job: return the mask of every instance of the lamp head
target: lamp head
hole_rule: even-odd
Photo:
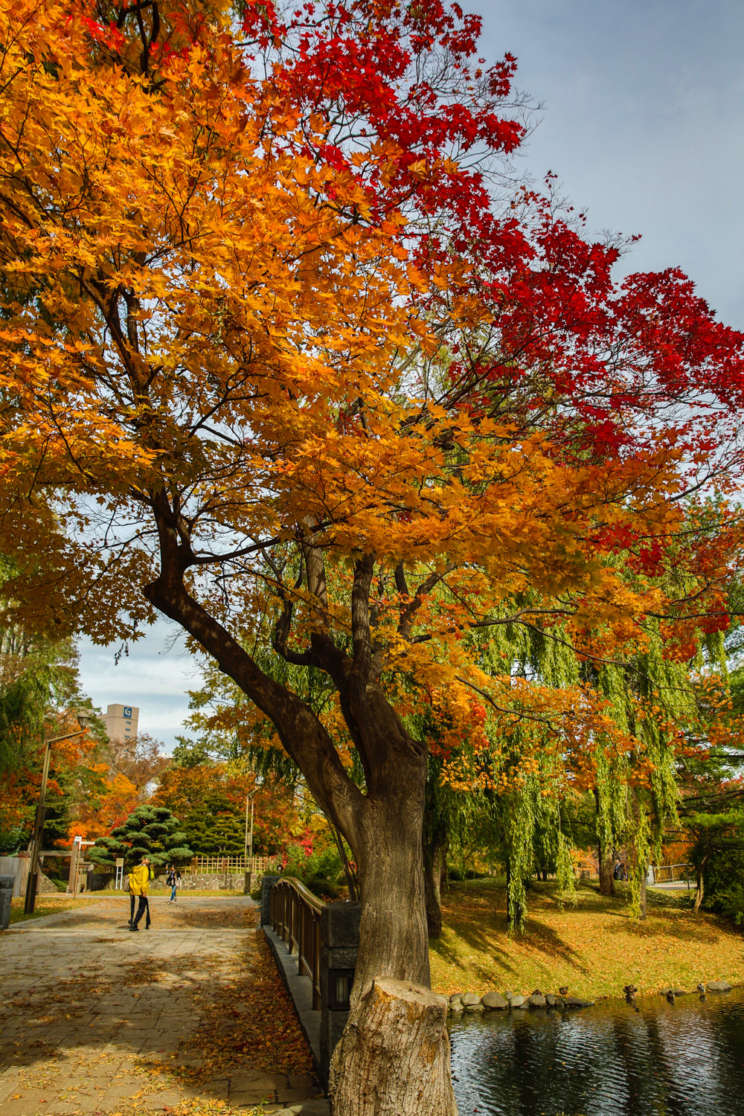
[[[76,716],[81,729],[86,729],[92,722],[92,716],[89,710],[77,710]]]

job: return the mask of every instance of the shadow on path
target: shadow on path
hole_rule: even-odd
[[[0,1007],[0,1108],[4,1116],[86,1116],[164,1111],[210,1111],[197,1106],[219,1101],[230,1106],[219,1111],[244,1111],[262,1101],[272,1104],[295,1102],[317,1093],[310,1054],[261,932],[256,930],[256,906],[249,898],[193,899],[182,905],[153,900],[153,929],[131,934],[126,927],[129,900],[116,897],[73,911],[18,925],[0,936],[0,961],[4,973],[5,997]]]

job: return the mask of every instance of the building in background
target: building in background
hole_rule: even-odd
[[[109,704],[103,718],[109,740],[113,743],[123,743],[137,738],[139,708],[134,706],[118,704]]]

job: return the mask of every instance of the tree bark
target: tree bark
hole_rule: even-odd
[[[695,915],[699,914],[704,895],[704,870],[708,857],[706,856],[699,865],[696,866],[696,888],[693,909]]]
[[[432,843],[423,847],[423,860],[426,912],[428,935],[435,938],[441,936],[442,926],[441,899],[441,882],[443,873],[444,855],[444,841]]]
[[[446,1023],[446,999],[421,986],[388,978],[377,978],[353,1007],[346,1029],[332,1059],[330,1077],[333,1116],[449,1116],[456,1116],[457,1112],[450,1080],[450,1051]]]
[[[417,766],[411,763],[406,777],[400,780],[399,789],[390,789],[385,800],[367,799],[359,819],[360,848],[355,850],[359,859],[361,898],[360,944],[352,1000],[363,997],[377,977],[391,977],[429,987],[430,982],[421,832],[423,811],[424,762]]]
[[[333,1116],[404,1116],[408,1113],[447,1116],[456,1113],[449,1068],[449,1042],[445,1024],[446,1010],[441,999],[430,994],[429,965],[422,840],[426,758],[411,752],[403,762],[403,776],[388,786],[384,800],[369,796],[358,817],[361,904],[360,941],[349,1020],[331,1061],[330,1090]]]
[[[614,858],[607,850],[603,851],[601,844],[598,847],[599,889],[601,895],[608,896],[615,896],[614,878],[613,874],[614,868]]]

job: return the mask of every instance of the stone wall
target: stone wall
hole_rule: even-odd
[[[212,890],[216,889],[233,890],[242,890],[244,886],[244,873],[214,873],[216,874],[182,872],[180,889],[184,891],[193,890]],[[158,878],[158,884],[165,886],[165,875]],[[258,882],[254,879],[254,885]]]

